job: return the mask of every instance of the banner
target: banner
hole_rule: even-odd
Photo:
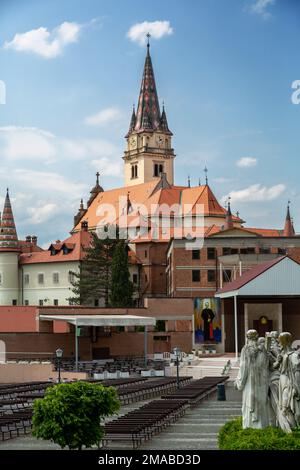
[[[194,298],[194,314],[195,342],[196,344],[203,343],[217,343],[221,342],[221,306],[220,299],[212,298]]]

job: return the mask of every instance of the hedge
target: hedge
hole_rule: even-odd
[[[218,437],[219,449],[224,450],[300,450],[300,428],[295,429],[292,433],[287,433],[280,429],[271,427],[263,429],[242,429],[242,418],[238,418],[227,423],[220,429]]]

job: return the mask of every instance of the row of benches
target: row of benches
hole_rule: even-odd
[[[173,423],[183,415],[189,406],[188,400],[155,400],[138,409],[116,419],[111,421],[105,425],[105,435],[102,441],[103,448],[111,441],[131,441],[133,448],[137,448],[144,441],[149,439],[154,435],[162,431],[167,426]]]
[[[103,447],[107,446],[110,441],[131,441],[133,448],[138,447],[143,442],[162,430],[165,426],[169,425],[183,415],[189,407],[194,405],[211,393],[217,388],[217,385],[226,381],[229,377],[205,377],[198,380],[189,380],[185,382],[185,387],[182,380],[180,388],[172,389],[171,393],[163,395],[160,400],[155,400],[125,415],[115,419],[105,425],[105,435],[102,441]]]

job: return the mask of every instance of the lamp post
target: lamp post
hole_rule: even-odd
[[[63,350],[60,348],[58,348],[55,353],[56,353],[57,362],[58,372],[58,383],[61,383],[61,359],[63,355]]]
[[[181,388],[180,387],[179,376],[179,358],[181,353],[181,349],[177,347],[176,346],[173,350],[173,354],[175,355],[176,359],[177,376],[177,389]]]

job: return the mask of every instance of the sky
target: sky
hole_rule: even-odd
[[[47,247],[51,241],[67,238],[82,196],[85,202],[95,181],[96,170],[101,172],[101,185],[106,189],[123,186],[123,152],[133,104],[137,102],[145,57],[145,39],[147,31],[151,33],[151,53],[160,103],[164,101],[176,155],[175,166],[175,184],[186,185],[189,175],[193,186],[204,180],[203,168],[208,167],[208,179],[213,192],[224,205],[231,196],[231,207],[252,227],[283,227],[288,199],[296,230],[300,233],[300,194],[299,185],[300,163],[300,81],[299,51],[300,37],[300,2],[295,0],[153,0],[149,3],[136,0],[26,0],[0,0],[0,207],[9,186],[19,238],[35,234],[41,246]]]

